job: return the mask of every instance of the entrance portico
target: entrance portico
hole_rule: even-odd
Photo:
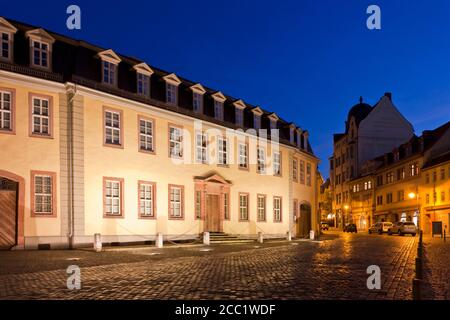
[[[199,196],[200,206],[200,219],[204,220],[204,231],[213,232],[223,232],[223,220],[229,220],[229,214],[230,192],[231,182],[225,179],[218,174],[214,173],[203,177],[194,177],[196,200]]]

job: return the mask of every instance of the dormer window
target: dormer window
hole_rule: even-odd
[[[178,103],[178,87],[181,82],[178,77],[174,74],[173,73],[163,77],[163,78],[166,82],[166,102],[173,105],[177,105]]]
[[[241,100],[237,100],[239,101],[235,101],[233,104],[235,107],[235,124],[240,127],[244,127],[244,110],[246,107],[245,103]]]
[[[223,102],[215,100],[214,103],[214,114],[216,119],[219,120],[223,121],[224,116],[223,111]]]
[[[224,102],[226,99],[226,97],[220,92],[216,92],[216,93],[212,95],[212,96],[214,100],[214,117],[218,120],[223,121],[224,119]]]
[[[98,53],[98,57],[102,60],[101,66],[102,78],[102,83],[113,86],[117,86],[117,81],[118,77],[117,68],[118,65],[121,61],[120,57],[112,50],[106,50]]]
[[[103,73],[102,82],[106,84],[113,85],[115,85],[116,81],[116,65],[107,61],[102,61],[102,67]]]
[[[45,30],[41,29],[34,29],[36,30],[31,30],[26,33],[26,36],[30,38],[30,62],[31,66],[39,68],[47,69],[51,69],[51,59],[52,45],[55,39],[49,35]]]
[[[135,69],[137,77],[137,94],[142,96],[149,97],[150,97],[150,78],[153,73],[153,70],[145,63],[141,63],[134,66],[133,69]]]
[[[261,129],[261,116],[256,114],[254,114],[254,129],[258,130]]]
[[[302,144],[302,131],[299,129],[297,129],[297,147],[300,148],[301,148]]]
[[[203,112],[203,96],[206,91],[201,84],[198,83],[190,87],[193,93],[192,100],[193,107],[193,111],[196,113],[202,114]]]
[[[18,30],[6,20],[0,17],[0,60],[12,62],[13,58],[13,41],[14,35]]]
[[[295,128],[292,124],[292,126],[290,126],[289,131],[290,143],[293,144],[294,144],[295,137],[294,132]]]
[[[268,116],[270,121],[270,128],[271,130],[275,130],[277,129],[277,125],[279,118],[275,113],[273,113]]]

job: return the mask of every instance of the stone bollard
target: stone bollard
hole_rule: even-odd
[[[100,252],[102,251],[102,247],[101,234],[99,233],[95,233],[94,236],[94,248],[95,252]]]
[[[315,238],[315,231],[314,230],[310,230],[310,240],[314,240]]]
[[[287,241],[291,241],[292,240],[292,236],[290,231],[288,231],[286,235],[286,237]]]
[[[203,235],[203,244],[206,245],[210,245],[210,233],[208,232],[204,232]]]
[[[421,281],[418,279],[413,279],[413,284],[412,282],[413,288],[412,292],[413,298],[412,296],[413,300],[420,300],[421,293],[420,291],[420,287]]]
[[[155,244],[157,248],[163,248],[163,234],[161,233],[157,233],[156,240],[155,239]]]
[[[415,265],[416,279],[422,280],[422,262],[421,258],[416,258],[415,261]]]
[[[262,232],[258,232],[258,238],[257,242],[262,244],[263,242],[263,236]]]

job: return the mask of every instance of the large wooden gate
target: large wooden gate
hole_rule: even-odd
[[[0,177],[0,250],[9,249],[15,245],[16,245],[17,223],[17,193],[18,185],[16,182]]]

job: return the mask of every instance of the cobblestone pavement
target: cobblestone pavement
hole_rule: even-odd
[[[424,299],[443,300],[450,300],[450,242],[448,238],[446,242],[439,238],[424,237],[423,241],[424,245],[424,287],[422,296]]]
[[[275,243],[210,246],[208,252],[204,246],[160,249],[151,248],[129,249],[98,253],[75,251],[46,251],[44,259],[35,258],[44,252],[4,252],[0,254],[0,260],[9,262],[0,264],[0,299],[410,299],[416,248],[416,238],[395,236],[358,234],[336,234],[328,235],[323,241],[315,242],[296,241]],[[66,286],[67,275],[64,266],[77,263],[81,268],[81,290],[68,290]],[[366,270],[369,265],[378,265],[381,269],[382,290],[368,290],[366,285],[367,275]],[[29,273],[27,268],[13,268],[26,256],[27,261],[34,261],[40,267]],[[72,255],[81,259],[77,261],[66,260]],[[49,260],[49,268],[46,263],[45,259]]]

